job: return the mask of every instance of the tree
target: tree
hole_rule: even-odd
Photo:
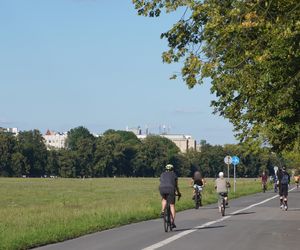
[[[76,150],[78,145],[77,145],[80,140],[80,139],[85,138],[89,138],[93,139],[94,137],[89,131],[88,129],[82,126],[80,126],[75,128],[74,128],[69,131],[68,132],[68,136],[66,141],[67,147],[67,148],[72,150]]]
[[[215,112],[228,119],[234,126],[237,138],[243,141],[251,143],[256,140],[260,142],[267,141],[277,152],[294,148],[300,138],[300,27],[299,23],[300,7],[298,0],[275,0],[271,1],[253,0],[244,1],[234,0],[206,0],[202,1],[192,0],[132,0],[139,15],[150,16],[159,16],[163,10],[167,12],[180,11],[184,13],[182,17],[169,31],[161,34],[161,38],[167,38],[169,50],[163,53],[163,62],[170,63],[184,61],[181,71],[181,75],[189,88],[202,83],[205,78],[211,79],[211,91],[216,95],[217,99],[211,102]]]
[[[60,150],[50,150],[48,154],[47,163],[45,170],[45,174],[49,176],[53,175],[54,176],[60,175],[59,174],[59,167],[60,169],[59,162],[59,158]]]
[[[13,175],[13,169],[11,168],[12,158],[12,154],[16,153],[15,152],[16,142],[15,138],[12,134],[8,133],[4,133],[0,132],[0,176],[9,176]]]
[[[12,154],[11,165],[12,171],[13,169],[14,176],[21,177],[19,176],[28,175],[30,174],[30,169],[28,165],[26,165],[26,158],[19,152],[17,152]]]
[[[175,159],[174,156],[179,153],[179,149],[173,142],[166,138],[159,136],[149,136],[143,140],[141,146],[138,151],[134,164],[135,168],[134,169],[135,176],[141,176],[150,177],[159,176],[164,170],[164,166],[168,163],[173,163],[176,171],[182,166],[175,164],[178,163],[180,159]]]
[[[66,150],[67,149],[62,149],[59,151],[58,160],[59,170],[59,174],[61,177],[68,178],[72,178],[76,177],[76,161],[74,155],[74,151]]]
[[[23,131],[18,134],[17,138],[18,146],[18,150],[24,157],[22,161],[25,165],[26,172],[32,176],[41,176],[45,174],[45,169],[47,162],[47,157],[48,153],[45,145],[44,140],[41,134],[38,130],[33,130],[31,131]]]
[[[140,142],[133,132],[109,130],[104,133],[102,137],[99,137],[96,144],[95,161],[95,171],[97,176],[133,176],[133,161],[136,155]]]

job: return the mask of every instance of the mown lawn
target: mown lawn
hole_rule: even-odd
[[[79,179],[10,178],[0,178],[0,249],[23,249],[64,240],[85,234],[139,221],[158,217],[160,212],[160,198],[158,190],[159,178],[113,178]],[[230,195],[231,198],[261,191],[260,182],[253,179],[237,179],[236,191],[233,195],[233,184]],[[182,178],[179,181],[180,190],[183,195],[180,201],[176,205],[178,211],[193,207],[192,190],[189,184],[190,179]],[[213,186],[213,179],[208,179],[207,184],[203,192],[203,205],[216,202],[217,198]]]

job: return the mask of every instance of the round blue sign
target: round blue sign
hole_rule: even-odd
[[[239,164],[240,161],[239,158],[240,157],[234,156],[232,158],[232,164],[235,165]]]

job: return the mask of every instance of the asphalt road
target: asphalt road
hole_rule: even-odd
[[[198,210],[193,209],[177,213],[176,220],[177,228],[172,232],[164,233],[162,219],[158,219],[129,225],[114,229],[88,235],[71,240],[38,248],[38,250],[131,250],[151,250],[155,249],[166,250],[214,250],[218,249],[227,250],[269,250],[299,249],[300,243],[300,188],[297,190],[292,187],[293,190],[289,192],[289,207],[288,211],[284,211],[279,208],[279,200],[278,195],[270,191],[236,199],[229,202],[229,208],[226,209],[226,216],[222,217],[218,211],[216,204],[202,207]]]

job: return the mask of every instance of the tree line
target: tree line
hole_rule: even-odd
[[[68,178],[85,177],[156,177],[160,175],[167,163],[174,164],[176,173],[180,176],[191,176],[195,170],[200,170],[205,177],[215,177],[219,171],[227,172],[227,167],[223,160],[226,155],[236,155],[240,157],[240,163],[237,168],[237,176],[244,177],[257,177],[264,170],[273,175],[273,167],[283,165],[289,160],[295,168],[298,161],[293,161],[293,157],[285,158],[272,153],[269,148],[258,148],[254,151],[250,151],[246,145],[241,144],[235,145],[231,144],[222,146],[218,145],[213,146],[202,139],[201,144],[201,151],[190,150],[186,153],[181,153],[178,147],[169,139],[156,135],[151,135],[140,141],[133,132],[111,130],[107,130],[102,136],[96,137],[85,128],[81,126],[69,131],[65,149],[47,149],[42,135],[38,130],[22,131],[16,136],[10,133],[0,132],[0,176],[13,177],[29,176],[27,177],[55,176]]]

